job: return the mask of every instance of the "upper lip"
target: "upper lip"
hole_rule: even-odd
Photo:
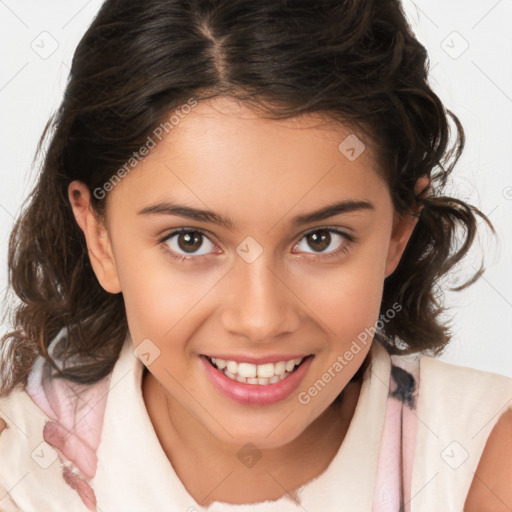
[[[287,361],[300,358],[304,358],[313,354],[280,354],[264,356],[240,355],[216,354],[203,354],[207,357],[214,359],[222,359],[228,361],[234,361],[238,363],[248,363],[258,365],[269,363],[273,363],[281,361]]]

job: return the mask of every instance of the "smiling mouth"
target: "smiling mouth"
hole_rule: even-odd
[[[269,385],[277,383],[285,379],[295,372],[305,361],[313,356],[312,354],[305,357],[294,359],[287,361],[281,361],[274,363],[269,363],[258,365],[247,363],[238,363],[234,361],[227,361],[222,359],[209,357],[205,355],[206,360],[217,370],[230,379],[236,381],[246,384],[259,385]]]

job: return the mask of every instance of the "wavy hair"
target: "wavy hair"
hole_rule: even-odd
[[[397,213],[420,217],[396,271],[384,281],[381,314],[398,302],[403,308],[375,334],[391,353],[410,353],[429,350],[436,354],[450,341],[450,329],[439,317],[444,309],[440,295],[440,279],[467,254],[476,234],[478,215],[493,229],[488,219],[475,207],[443,193],[446,182],[465,145],[464,132],[458,117],[446,109],[428,84],[428,54],[412,33],[399,0],[106,0],[77,46],[62,102],[47,124],[38,144],[36,155],[48,144],[37,179],[9,236],[8,283],[20,301],[12,308],[12,330],[3,336],[0,395],[7,395],[16,385],[24,385],[36,356],[41,355],[65,378],[88,385],[107,375],[115,364],[128,330],[122,294],[107,293],[99,283],[90,264],[84,237],[74,218],[67,194],[69,182],[80,179],[92,191],[104,185],[171,113],[192,97],[197,101],[223,94],[238,99],[270,119],[281,119],[316,112],[351,129],[377,151],[379,168],[388,183]],[[92,208],[103,219],[107,198],[91,194]],[[52,355],[48,352],[49,344],[63,328],[67,333]],[[422,175],[431,178],[428,188],[415,194],[414,185]],[[61,370],[52,357],[69,362]],[[479,277],[481,270],[459,290]]]

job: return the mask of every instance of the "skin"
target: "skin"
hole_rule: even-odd
[[[129,328],[135,347],[148,338],[161,352],[150,364],[142,384],[144,401],[162,447],[188,492],[201,506],[216,501],[250,503],[278,498],[323,473],[340,447],[359,398],[360,384],[347,384],[371,349],[368,342],[322,391],[305,406],[296,399],[299,393],[306,390],[349,348],[358,335],[378,320],[384,280],[395,270],[416,223],[415,216],[397,216],[386,183],[378,173],[370,146],[354,161],[347,159],[337,147],[352,131],[325,122],[311,114],[284,121],[266,120],[229,98],[220,97],[199,103],[108,195],[106,222],[97,219],[90,206],[90,191],[78,180],[69,185],[69,198],[78,224],[84,233],[92,266],[101,285],[110,293],[123,293]],[[215,352],[239,355],[314,354],[313,363],[297,391],[278,403],[263,406],[238,404],[213,389],[198,356]],[[218,212],[236,223],[234,231],[211,223],[164,214],[140,215],[139,210],[164,199]],[[297,227],[290,225],[290,218],[348,199],[370,201],[374,208],[345,213]],[[181,226],[202,231],[206,237],[189,253],[178,235],[164,242],[159,240]],[[304,234],[327,227],[341,230],[356,238],[351,242],[333,232],[326,249],[308,241]],[[248,236],[252,237],[264,251],[250,264],[235,251]],[[262,456],[255,466],[246,468],[236,454],[248,441],[256,446]],[[165,247],[188,257],[182,262],[172,259]],[[347,391],[340,406],[330,405],[343,388]],[[417,190],[429,185],[425,177],[417,182]]]
[[[483,453],[481,457],[465,502],[464,512],[511,512],[512,506],[512,409],[508,409],[500,418],[494,427],[488,439]]]

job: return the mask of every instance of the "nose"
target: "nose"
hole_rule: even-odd
[[[263,253],[255,262],[249,263],[240,258],[235,264],[225,285],[222,315],[222,320],[224,329],[234,335],[242,336],[255,343],[267,343],[274,342],[281,336],[292,333],[298,328],[301,319],[300,306],[300,301],[286,281],[284,273],[273,267]]]

